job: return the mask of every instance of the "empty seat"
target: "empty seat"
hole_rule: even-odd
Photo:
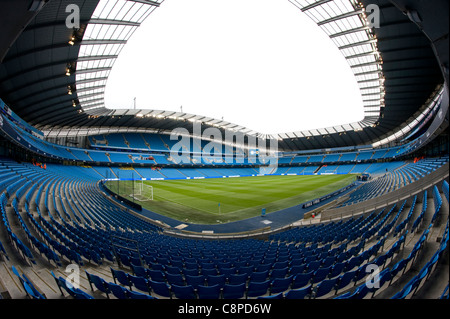
[[[355,285],[356,283],[357,282],[353,280],[356,278],[357,270],[352,270],[354,271],[350,271],[346,272],[339,277],[338,278],[336,289],[337,290],[343,289],[353,282]]]
[[[128,291],[127,294],[130,300],[131,299],[157,299],[156,297],[146,294],[135,291]]]
[[[266,281],[268,278],[269,274],[269,270],[267,270],[258,272],[256,271],[251,273],[249,279],[249,281],[255,282],[259,282]]]
[[[225,284],[224,288],[223,289],[223,299],[238,299],[243,298],[246,290],[246,286],[245,282],[240,284],[235,284],[237,285],[229,284]]]
[[[301,273],[296,275],[292,284],[292,289],[296,289],[301,288],[309,284],[310,283],[314,273],[312,270],[311,272],[305,273]]]
[[[128,299],[127,290],[127,289],[122,286],[118,285],[114,283],[109,282],[108,285],[108,287],[111,292],[116,298],[121,299]]]
[[[110,290],[109,290],[107,282],[102,278],[96,275],[90,273],[85,270],[90,286],[92,291],[94,291],[94,286],[100,291],[106,294],[107,298],[109,298],[109,296]]]
[[[197,287],[197,295],[199,299],[219,299],[220,297],[221,291],[221,287],[217,284],[213,285],[209,285],[207,286],[199,285]]]
[[[179,299],[196,299],[196,295],[193,286],[189,285],[181,286],[174,284],[171,285],[171,290],[175,297]]]
[[[131,281],[132,286],[139,290],[149,294],[151,293],[151,290],[149,282],[146,278],[138,276],[129,275],[130,283]]]
[[[267,292],[270,287],[270,282],[271,281],[267,280],[263,282],[249,282],[249,283],[246,296],[249,297],[256,297],[261,296],[267,293]]]
[[[114,269],[110,267],[111,272],[113,276],[114,283],[118,284],[117,283],[117,281],[121,284],[123,285],[131,288],[132,283],[131,282],[129,276],[126,272],[119,270]]]
[[[174,274],[166,273],[166,277],[167,281],[170,285],[176,285],[181,286],[185,285],[185,281],[183,276],[180,274]]]
[[[285,298],[288,299],[303,299],[310,298],[310,297],[312,293],[312,286],[310,283],[309,285],[302,287],[304,288],[296,289],[292,289],[290,290],[285,294]]]
[[[293,281],[294,276],[292,274],[291,276],[284,278],[278,278],[274,279],[271,283],[270,292],[272,294],[283,292],[289,289]]]
[[[233,274],[229,276],[228,279],[229,284],[236,285],[243,283],[245,284],[248,278],[249,277],[245,274]]]
[[[337,278],[333,278],[331,279],[327,279],[320,282],[317,286],[314,294],[314,298],[318,298],[323,296],[329,293],[335,289],[337,281]]]
[[[200,285],[204,285],[206,280],[205,276],[201,275],[193,276],[189,275],[185,275],[185,278],[186,284],[193,286],[195,290]]]
[[[170,287],[167,283],[154,281],[150,279],[149,282],[151,289],[152,293],[154,293],[160,296],[172,298],[172,295]]]

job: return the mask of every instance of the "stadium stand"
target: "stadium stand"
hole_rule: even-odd
[[[432,186],[430,208],[426,207],[427,191],[423,196],[421,213],[417,209],[417,196],[368,214],[331,223],[295,228],[272,235],[266,240],[247,239],[238,242],[218,241],[198,241],[162,235],[160,227],[127,213],[105,198],[86,168],[66,170],[64,166],[52,164],[45,169],[25,163],[20,164],[2,159],[2,172],[12,172],[18,181],[1,194],[2,219],[12,245],[23,261],[31,264],[44,263],[54,271],[70,261],[89,268],[86,274],[90,289],[81,292],[83,296],[70,293],[77,298],[84,298],[86,293],[95,297],[118,298],[111,291],[119,289],[112,284],[125,286],[120,298],[132,298],[128,292],[134,288],[155,298],[179,298],[204,296],[198,290],[198,285],[209,287],[208,279],[225,275],[224,298],[235,296],[254,298],[280,294],[289,298],[308,285],[312,285],[305,297],[316,298],[335,296],[339,298],[359,298],[379,296],[392,289],[392,298],[402,298],[418,293],[444,252],[448,238],[448,216],[441,217],[442,198],[448,198],[448,182]],[[402,264],[404,275],[414,266],[431,229],[440,226],[439,221],[446,223],[440,246],[426,264],[420,264],[423,270],[396,292],[391,286],[397,281],[399,286],[403,279],[393,280],[400,272],[396,257],[406,250],[406,238],[413,243],[412,250]],[[381,267],[382,292],[374,291],[361,284],[366,275],[365,267],[374,264]],[[94,268],[124,268],[120,273],[114,272],[109,276],[92,274]],[[18,220],[21,226],[12,231],[10,219]],[[242,291],[228,292],[233,285],[240,285]],[[53,199],[53,203],[41,203],[44,197]],[[47,181],[41,187],[33,178]],[[53,195],[43,196],[45,186]],[[130,244],[131,240],[137,242],[138,252]],[[37,294],[30,293],[28,288],[27,293],[33,298],[42,298]],[[372,186],[376,192],[386,186]],[[307,282],[300,278],[310,273]],[[25,182],[24,176],[30,177],[30,182]],[[56,280],[62,286],[64,278]],[[423,167],[419,162],[411,166]],[[90,196],[79,196],[82,192]],[[118,242],[110,240],[112,235]],[[408,214],[406,207],[411,203]],[[416,221],[411,223],[415,215]]]
[[[448,88],[439,76],[423,79],[435,84],[432,89],[424,86],[425,100],[437,102],[427,106],[419,98],[416,110],[408,97],[408,108],[417,111],[412,133],[381,143],[388,133],[402,126],[403,121],[389,127],[389,121],[393,121],[388,105],[380,119],[366,118],[360,129],[339,130],[330,128],[330,134],[302,134],[280,138],[285,148],[277,153],[278,161],[276,170],[264,165],[264,157],[252,156],[249,147],[213,144],[224,153],[217,157],[208,150],[209,140],[196,137],[191,140],[199,153],[181,150],[186,162],[179,164],[170,152],[177,142],[169,137],[168,128],[181,123],[189,128],[194,122],[181,113],[175,123],[171,115],[148,118],[104,115],[100,110],[82,114],[79,100],[70,99],[68,108],[58,111],[49,106],[40,110],[40,103],[47,100],[56,105],[68,101],[53,102],[62,86],[65,96],[90,91],[81,87],[67,95],[67,83],[43,90],[45,95],[35,100],[31,92],[23,95],[24,82],[7,79],[9,62],[32,53],[20,51],[21,35],[17,34],[18,47],[9,45],[14,55],[1,60],[0,79],[8,85],[0,84],[0,97],[11,104],[11,109],[1,99],[0,152],[0,299],[354,299],[448,299],[448,248],[449,230],[448,137],[443,111],[448,110]],[[337,195],[324,205],[313,206],[302,219],[277,228],[268,226],[262,230],[214,234],[184,231],[142,213],[138,206],[103,186],[103,181],[215,178],[264,175],[318,175],[355,174],[359,179],[345,195]],[[403,23],[417,27],[401,11],[386,3],[381,7],[399,11],[400,20],[391,24]],[[59,9],[51,2],[43,8],[42,18],[57,15]],[[54,63],[36,58],[29,61],[33,70]],[[21,106],[21,101],[32,98],[33,119]],[[330,1],[308,2],[303,12],[324,5]],[[82,15],[89,21],[92,13],[83,5]],[[59,122],[51,122],[45,115],[49,109]],[[29,21],[31,29],[41,27],[38,20]],[[424,37],[421,30],[408,36],[414,38]],[[122,21],[122,24],[137,25],[141,22]],[[221,130],[231,127],[219,120]],[[23,78],[17,69],[11,77]],[[58,137],[52,136],[53,130],[60,131]],[[46,129],[46,136],[35,127]],[[161,1],[143,6],[158,6]],[[404,121],[414,115],[406,113]],[[79,62],[93,58],[84,56]],[[319,25],[335,21],[336,17]],[[420,60],[432,60],[433,55]]]

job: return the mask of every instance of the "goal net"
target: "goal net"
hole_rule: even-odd
[[[134,197],[134,199],[141,201],[148,201],[153,200],[153,188],[152,186],[147,184],[142,180],[140,181],[134,181],[134,190],[133,194],[130,194],[130,197]]]

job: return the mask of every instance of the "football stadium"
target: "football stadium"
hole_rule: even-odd
[[[117,300],[148,299],[145,305],[183,305],[171,308],[174,313],[213,315],[210,311],[234,314],[263,313],[269,304],[282,305],[292,299],[305,299],[305,303],[331,299],[338,304],[345,299],[449,299],[449,137],[449,101],[448,0],[288,0],[292,13],[307,20],[338,52],[358,90],[363,117],[353,122],[348,111],[337,109],[350,120],[340,125],[304,129],[300,123],[295,130],[267,134],[247,127],[245,118],[228,122],[224,117],[165,109],[164,105],[146,108],[141,98],[120,108],[108,107],[106,86],[114,65],[145,21],[152,21],[172,0],[9,0],[0,2],[0,308],[10,300],[57,299],[70,303],[77,299]],[[321,117],[321,96],[316,96],[314,105],[298,105],[297,110],[281,112],[286,121],[300,117]],[[149,52],[139,71],[146,79],[160,58]],[[208,308],[207,300],[222,303],[224,307]],[[317,82],[325,96],[332,88]],[[305,114],[307,108],[316,108],[314,115]],[[268,126],[285,123],[274,118]],[[144,94],[153,95],[150,86]]]

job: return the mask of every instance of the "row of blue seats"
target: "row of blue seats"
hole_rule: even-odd
[[[414,232],[421,224],[424,219],[425,215],[427,211],[428,204],[427,203],[428,192],[426,189],[423,194],[422,204],[422,208],[420,213],[412,223],[411,232]]]
[[[133,291],[119,285],[105,281],[101,278],[93,274],[91,274],[86,271],[90,285],[93,291],[93,286],[100,287],[98,288],[107,293],[107,297],[109,298],[109,293],[113,293],[118,299],[156,299],[148,295],[135,291]],[[62,296],[65,296],[64,291],[70,296],[76,299],[94,299],[94,297],[81,289],[76,287],[69,281],[62,277],[57,277],[52,271],[51,273],[60,291]]]
[[[177,141],[164,138],[163,135],[150,133],[118,133],[114,134],[97,135],[89,136],[88,139],[92,146],[99,147],[120,148],[125,149],[129,148],[139,150],[165,151],[169,150],[169,147],[174,145]]]
[[[35,257],[28,246],[20,240],[18,236],[12,230],[10,224],[9,219],[6,212],[7,199],[5,193],[0,194],[0,212],[2,216],[3,225],[5,228],[9,239],[15,248],[23,258],[24,260],[30,264],[36,264]]]
[[[382,177],[366,183],[356,191],[350,195],[350,198],[345,202],[340,205],[344,206],[363,201],[373,198],[394,190],[411,183],[427,175],[445,163],[445,159],[438,161],[425,159],[415,163],[411,163],[392,171],[390,171]]]
[[[438,189],[437,185],[434,185],[432,189],[434,204],[434,209],[435,209],[431,222],[435,222],[435,220],[440,216],[439,212],[440,213],[443,202],[442,203],[442,198]]]
[[[357,289],[353,295],[355,296],[357,295],[360,297],[362,297],[363,291],[363,289]],[[380,277],[384,279],[382,280],[386,280],[387,276],[384,275],[387,274],[387,270],[385,270],[382,276]],[[183,290],[191,290],[191,287],[186,287],[188,288],[180,288]],[[398,249],[398,245],[394,245],[393,249]],[[166,289],[167,287],[167,282],[165,285]],[[178,292],[178,294],[181,294],[181,292]],[[331,285],[331,286],[335,287],[336,286]],[[404,235],[402,238],[403,238],[404,241]],[[170,290],[171,289],[167,290],[170,291]],[[169,295],[172,296],[172,294]],[[190,295],[191,297],[193,296],[191,295]],[[242,288],[242,283],[241,286]],[[180,286],[183,287],[185,286]],[[249,288],[244,288],[247,289]],[[183,295],[178,295],[181,296]],[[285,277],[284,279],[286,279]],[[161,283],[160,281],[159,283]],[[329,283],[328,281],[327,283]],[[264,284],[266,284],[265,282]],[[167,296],[169,296],[168,294]],[[195,293],[195,290],[194,291]]]
[[[368,240],[377,233],[379,238],[383,235],[379,232],[386,232],[390,229],[381,229],[394,210],[398,206],[394,204],[385,215],[385,208],[381,209],[378,213],[374,211],[369,214],[365,218],[361,216],[356,219],[351,218],[344,223],[341,221],[337,223],[332,222],[328,224],[323,224],[318,227],[297,227],[271,236],[270,239],[275,240],[293,242],[314,242],[318,240],[323,243],[327,243],[330,242],[335,244],[345,240],[352,241],[359,238],[363,238]],[[405,204],[404,201],[399,210],[397,215],[401,212]]]
[[[171,140],[169,135],[161,134],[143,134],[152,140],[146,142],[143,135],[134,133],[118,134],[110,134],[106,136],[88,137],[93,147],[99,148],[105,146],[115,148],[130,149],[125,156],[120,152],[105,151],[67,147],[45,141],[34,136],[12,122],[8,121],[10,126],[16,130],[18,136],[24,141],[23,146],[36,149],[37,151],[47,155],[55,156],[62,159],[70,160],[92,162],[92,161],[109,162],[111,161],[105,153],[115,154],[113,156],[114,161],[118,160],[121,163],[144,163],[171,164],[168,154],[178,140]],[[353,161],[357,162],[368,159],[376,160],[379,159],[389,159],[400,155],[403,151],[407,149],[407,145],[403,146],[369,151],[360,151]],[[331,163],[337,160],[340,154],[319,154],[308,156],[304,155],[292,156],[290,162],[294,163],[310,163],[314,162],[325,163],[325,160],[329,159]],[[209,160],[206,155],[199,163],[190,161],[188,163],[208,165],[214,164],[218,165],[227,163],[222,157],[217,163],[215,157]],[[239,148],[231,148],[224,144],[219,146],[221,153],[227,155],[245,153]],[[251,161],[248,156],[244,156],[244,164],[264,164],[257,159]],[[140,154],[133,151],[146,151],[150,151],[144,154],[144,159],[151,155],[155,160],[138,159]],[[200,151],[209,141],[195,139],[194,144],[197,143],[200,147]],[[342,153],[342,157],[347,158],[353,158],[350,154]],[[166,155],[158,155],[157,152],[166,152]],[[136,157],[136,162],[127,156]],[[234,163],[241,163],[236,158]],[[155,152],[153,155],[151,151]]]
[[[48,259],[49,262],[52,261],[58,266],[62,266],[61,260],[58,256],[54,251],[52,247],[51,249],[47,244],[42,242],[32,234],[22,217],[19,210],[18,204],[17,197],[15,197],[12,202],[13,212],[15,213],[16,217],[19,221],[23,231],[24,231],[31,246],[33,248]],[[48,239],[48,242],[53,242],[47,237],[43,237]],[[26,208],[28,215],[29,213],[27,206]]]
[[[58,255],[66,257],[70,261],[80,262],[81,258],[71,246],[73,242],[63,237],[60,233],[56,233],[56,236],[60,242],[53,239],[49,234],[55,235],[54,230],[52,226],[43,219],[38,208],[38,215],[44,227],[34,218],[29,209],[31,196],[36,189],[38,185],[37,183],[32,187],[25,187],[28,185],[24,185],[22,192],[18,191],[12,202],[16,216],[20,221],[23,229],[30,239],[33,247],[41,254],[48,258],[48,262],[53,261],[57,266],[61,266],[61,261]],[[24,204],[26,215],[30,223],[38,234],[44,239],[43,243],[36,239],[31,234],[23,220],[19,212],[17,199],[22,197],[25,191],[27,191],[25,198],[25,204]],[[39,208],[39,198],[36,196],[36,207]],[[46,184],[43,183],[40,189],[42,192],[42,187]],[[44,176],[41,180],[48,180]],[[50,231],[50,234],[46,230]]]
[[[30,241],[32,248],[34,248],[41,254],[45,255],[48,259],[53,261],[58,265],[60,265],[60,261],[56,252],[65,257],[70,261],[74,261],[82,264],[81,256],[85,257],[89,260],[94,260],[101,264],[101,259],[95,251],[89,251],[84,247],[80,245],[74,245],[74,239],[73,235],[70,240],[61,236],[61,232],[57,232],[53,226],[40,216],[40,213],[38,209],[40,220],[45,226],[44,228],[39,225],[39,224],[29,212],[29,202],[25,202],[25,208],[31,223],[40,234],[46,239],[46,243],[42,243],[29,233],[30,232],[20,216],[17,205],[17,196],[12,202],[13,207],[25,233]],[[30,189],[27,194],[28,200],[31,196],[31,192],[35,190],[37,186],[30,188],[30,183],[26,183],[16,194],[20,198],[29,187]],[[34,262],[34,257],[29,248],[25,244],[23,249],[24,253],[23,256],[28,258],[32,262]],[[63,244],[60,244],[56,241],[51,239],[51,237],[44,229],[45,228],[53,235],[57,236],[58,238]],[[3,196],[2,205],[2,211],[6,206],[6,192]],[[39,207],[38,197],[36,197],[36,207]],[[52,197],[54,201],[57,196],[53,195]],[[59,217],[62,218],[61,214],[58,212]],[[67,231],[66,226],[62,230]],[[19,244],[23,242],[17,239]],[[69,216],[67,211],[65,216]],[[54,205],[56,206],[56,201]]]
[[[445,196],[447,200],[448,203],[449,201],[449,184],[445,179],[442,184],[442,189]]]
[[[374,294],[385,284],[391,285],[396,280],[400,280],[410,269],[414,269],[417,260],[422,261],[418,257],[422,249],[423,250],[429,235],[431,229],[436,221],[437,220],[432,220],[424,230],[415,243],[412,249],[406,257],[399,260],[390,268],[386,267],[379,275],[379,283],[375,289],[368,286],[367,282],[362,284],[352,291],[350,291],[338,297],[340,299],[363,299],[370,291]],[[446,225],[444,232],[443,238],[437,250],[433,255],[430,260],[426,261],[417,275],[414,275],[412,279],[391,297],[393,299],[404,299],[413,296],[418,290],[420,285],[424,283],[430,276],[432,272],[436,267],[437,262],[441,260],[444,253],[448,247],[449,231],[448,219]],[[409,232],[406,231],[402,238]]]
[[[304,277],[308,278],[307,281],[317,279],[315,280],[320,280],[320,278],[316,276],[321,276],[322,279],[328,276],[330,270],[331,270],[330,266],[319,270],[319,267],[316,271],[312,270],[308,273],[300,273],[295,277]],[[228,274],[232,280],[237,280],[246,281],[248,276],[252,275],[256,276],[255,272],[251,273],[240,274]],[[363,257],[353,258],[348,267],[352,268],[359,265],[358,261],[363,262],[370,255],[367,253]],[[170,282],[169,286],[173,284],[177,285],[182,285],[183,283],[182,279],[179,274],[175,274],[167,273],[167,276],[173,278],[173,277],[178,278],[178,282]],[[345,266],[345,263],[339,263],[334,269],[337,276],[342,271]],[[276,278],[283,282],[290,284],[293,278],[293,273],[288,277]],[[257,273],[259,274],[256,275],[260,276],[261,280],[264,278],[268,278],[268,270]],[[167,278],[160,272],[159,273],[159,277],[154,277],[152,278],[158,282],[163,282],[163,278]],[[208,278],[225,278],[224,274],[220,275],[208,274]],[[194,272],[192,275],[185,275],[185,278],[193,278],[190,276],[194,276],[196,278],[202,278],[202,274],[196,276]],[[152,271],[147,272],[155,276],[158,272]],[[285,270],[281,269],[280,268],[281,274],[286,274]],[[301,285],[302,281],[297,280],[297,285]],[[238,282],[233,281],[234,284],[242,284],[242,282],[238,283]],[[138,269],[135,265],[132,269]],[[288,288],[295,287],[295,283],[293,286]],[[142,268],[140,273],[142,276]],[[338,273],[337,269],[341,269]],[[270,279],[264,280],[266,281]]]
[[[93,146],[102,147],[109,146],[107,147],[125,148],[145,150],[166,151],[171,149],[178,140],[171,140],[168,136],[159,134],[121,133],[113,134],[94,136],[88,138]],[[333,154],[313,155],[307,155],[287,156],[279,161],[283,163],[288,163],[325,162],[329,163],[339,161],[358,161],[370,159],[376,159],[389,158],[397,155],[403,150],[402,146],[391,149],[386,149],[371,151],[354,152]],[[218,149],[220,149],[222,154],[234,154],[239,151],[238,149],[218,144]],[[196,140],[193,142],[198,144],[202,150],[210,141]]]
[[[16,275],[25,291],[30,298],[33,299],[46,299],[45,295],[40,292],[35,286],[33,283],[24,273],[20,274],[16,267],[13,266],[12,265],[11,268],[14,274],[15,275]]]
[[[139,268],[140,274],[158,281],[165,281],[169,282],[176,277],[182,280],[190,276],[222,276],[226,279],[235,282],[235,280],[251,281],[258,277],[262,278],[276,278],[290,276],[295,276],[304,273],[318,274],[326,275],[330,274],[337,275],[346,268],[353,268],[358,259],[352,259],[354,251],[351,251],[332,256],[323,257],[315,256],[308,257],[282,261],[275,261],[275,258],[271,259],[254,259],[247,262],[225,263],[216,266],[213,262],[203,262],[200,267],[194,263],[181,265],[173,261],[169,264],[154,263],[146,264],[147,268],[141,265],[130,263],[131,268],[135,270]]]
[[[319,273],[315,271],[282,277],[272,278],[268,277],[266,273],[262,274],[258,279],[249,280],[248,273],[241,276],[235,276],[229,275],[228,279],[223,275],[188,275],[183,278],[173,273],[169,282],[161,278],[152,277],[148,270],[138,266],[133,266],[134,275],[110,268],[115,282],[130,288],[134,287],[147,293],[171,298],[173,293],[177,298],[207,298],[202,293],[209,287],[210,298],[229,298],[231,294],[232,298],[253,297],[261,297],[267,293],[275,295],[270,298],[278,298],[285,292],[294,296],[298,298],[300,293],[309,287],[311,297],[318,298],[334,290],[338,291],[346,287],[353,282],[354,284],[367,276],[366,267],[372,263],[382,267],[388,258],[393,258],[394,253],[398,253],[402,244],[404,244],[405,237],[403,235],[388,252],[369,262],[370,257],[375,254],[384,245],[382,240],[352,260],[359,260],[342,274],[340,272],[330,277],[328,272]]]
[[[394,230],[394,236],[397,236],[397,234],[401,233],[407,226],[409,224],[414,212],[415,207],[417,200],[417,195],[414,195],[412,200],[410,208],[406,218],[397,225]]]
[[[449,234],[448,221],[447,223],[446,229],[442,240],[437,250],[433,255],[430,260],[426,262],[424,266],[419,270],[418,274],[414,276],[411,280],[406,283],[403,288],[392,297],[392,299],[403,299],[410,295],[414,295],[420,287],[431,275],[436,267],[437,263],[442,257],[447,247],[449,238]],[[428,227],[426,231],[430,231]],[[431,222],[430,226],[433,224]]]
[[[292,243],[314,242],[319,239],[322,242],[329,242],[338,243],[348,239],[351,235],[356,227],[361,227],[362,224],[367,222],[376,212],[372,212],[366,219],[362,216],[356,218],[350,218],[346,221],[341,220],[337,222],[332,222],[325,224],[297,227],[274,234],[269,237],[270,240]]]
[[[5,248],[1,241],[0,242],[0,258],[2,257],[6,259],[7,260],[9,260],[9,258]]]
[[[346,152],[335,154],[309,155],[286,156],[286,160],[284,162],[293,164],[294,163],[307,163],[316,162],[327,163],[336,162],[351,161],[358,162],[371,159],[376,160],[386,158],[390,158],[394,156],[398,156],[401,151],[402,147],[395,147],[397,148],[367,151],[353,152]]]

